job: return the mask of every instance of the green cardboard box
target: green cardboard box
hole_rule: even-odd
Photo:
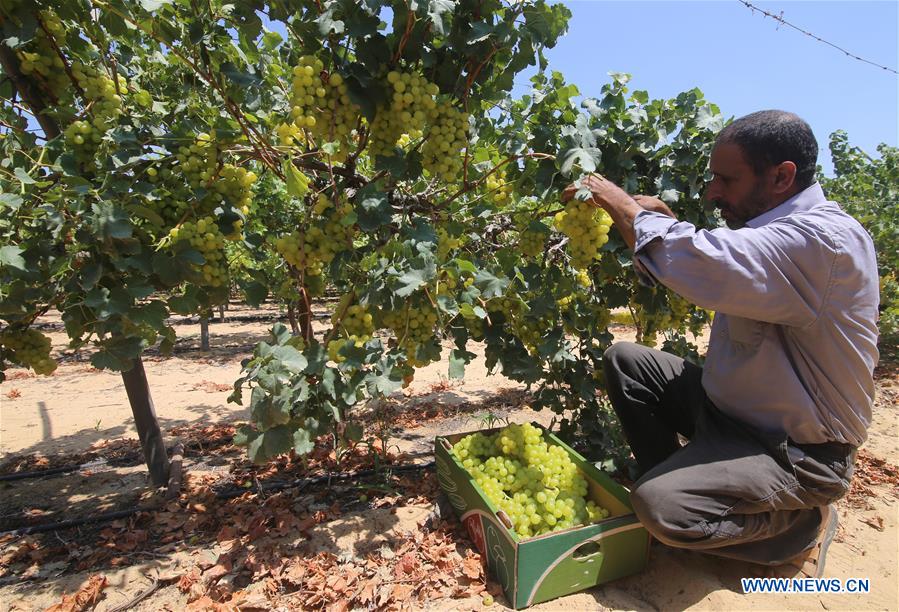
[[[628,491],[590,463],[551,433],[536,424],[542,430],[546,441],[564,448],[588,482],[589,498],[610,511],[609,518],[600,522],[524,539],[513,532],[508,517],[488,500],[481,489],[450,450],[450,446],[471,432],[436,437],[435,454],[439,483],[465,526],[474,544],[487,560],[490,571],[501,586],[513,608],[520,609],[638,572],[644,569],[648,560],[649,536],[636,517],[630,504]],[[480,431],[488,436],[498,429]]]

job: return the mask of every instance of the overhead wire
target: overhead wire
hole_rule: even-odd
[[[820,37],[793,24],[785,20],[782,13],[778,15],[757,7],[747,0],[736,0],[754,12],[758,11],[767,17],[769,17],[780,23],[804,34],[818,41],[836,49],[853,59],[866,63],[894,74],[899,74],[896,69],[891,68],[861,57],[843,48]]]

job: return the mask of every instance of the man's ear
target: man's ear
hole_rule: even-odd
[[[773,178],[773,188],[776,193],[784,193],[789,191],[794,186],[797,168],[795,163],[791,161],[785,161],[775,166]]]

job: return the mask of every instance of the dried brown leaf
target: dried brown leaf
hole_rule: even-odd
[[[94,606],[98,602],[107,583],[106,577],[102,575],[93,575],[87,581],[76,593],[69,595],[64,595],[62,601],[48,608],[45,612],[80,612]]]

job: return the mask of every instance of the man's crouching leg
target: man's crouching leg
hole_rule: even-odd
[[[673,547],[689,549],[764,565],[778,565],[795,558],[815,545],[818,538],[822,517],[818,507],[810,507],[794,475],[749,439],[731,439],[719,432],[707,437],[701,431],[696,438],[638,480],[631,494],[631,502],[637,516],[650,534],[663,543]]]

